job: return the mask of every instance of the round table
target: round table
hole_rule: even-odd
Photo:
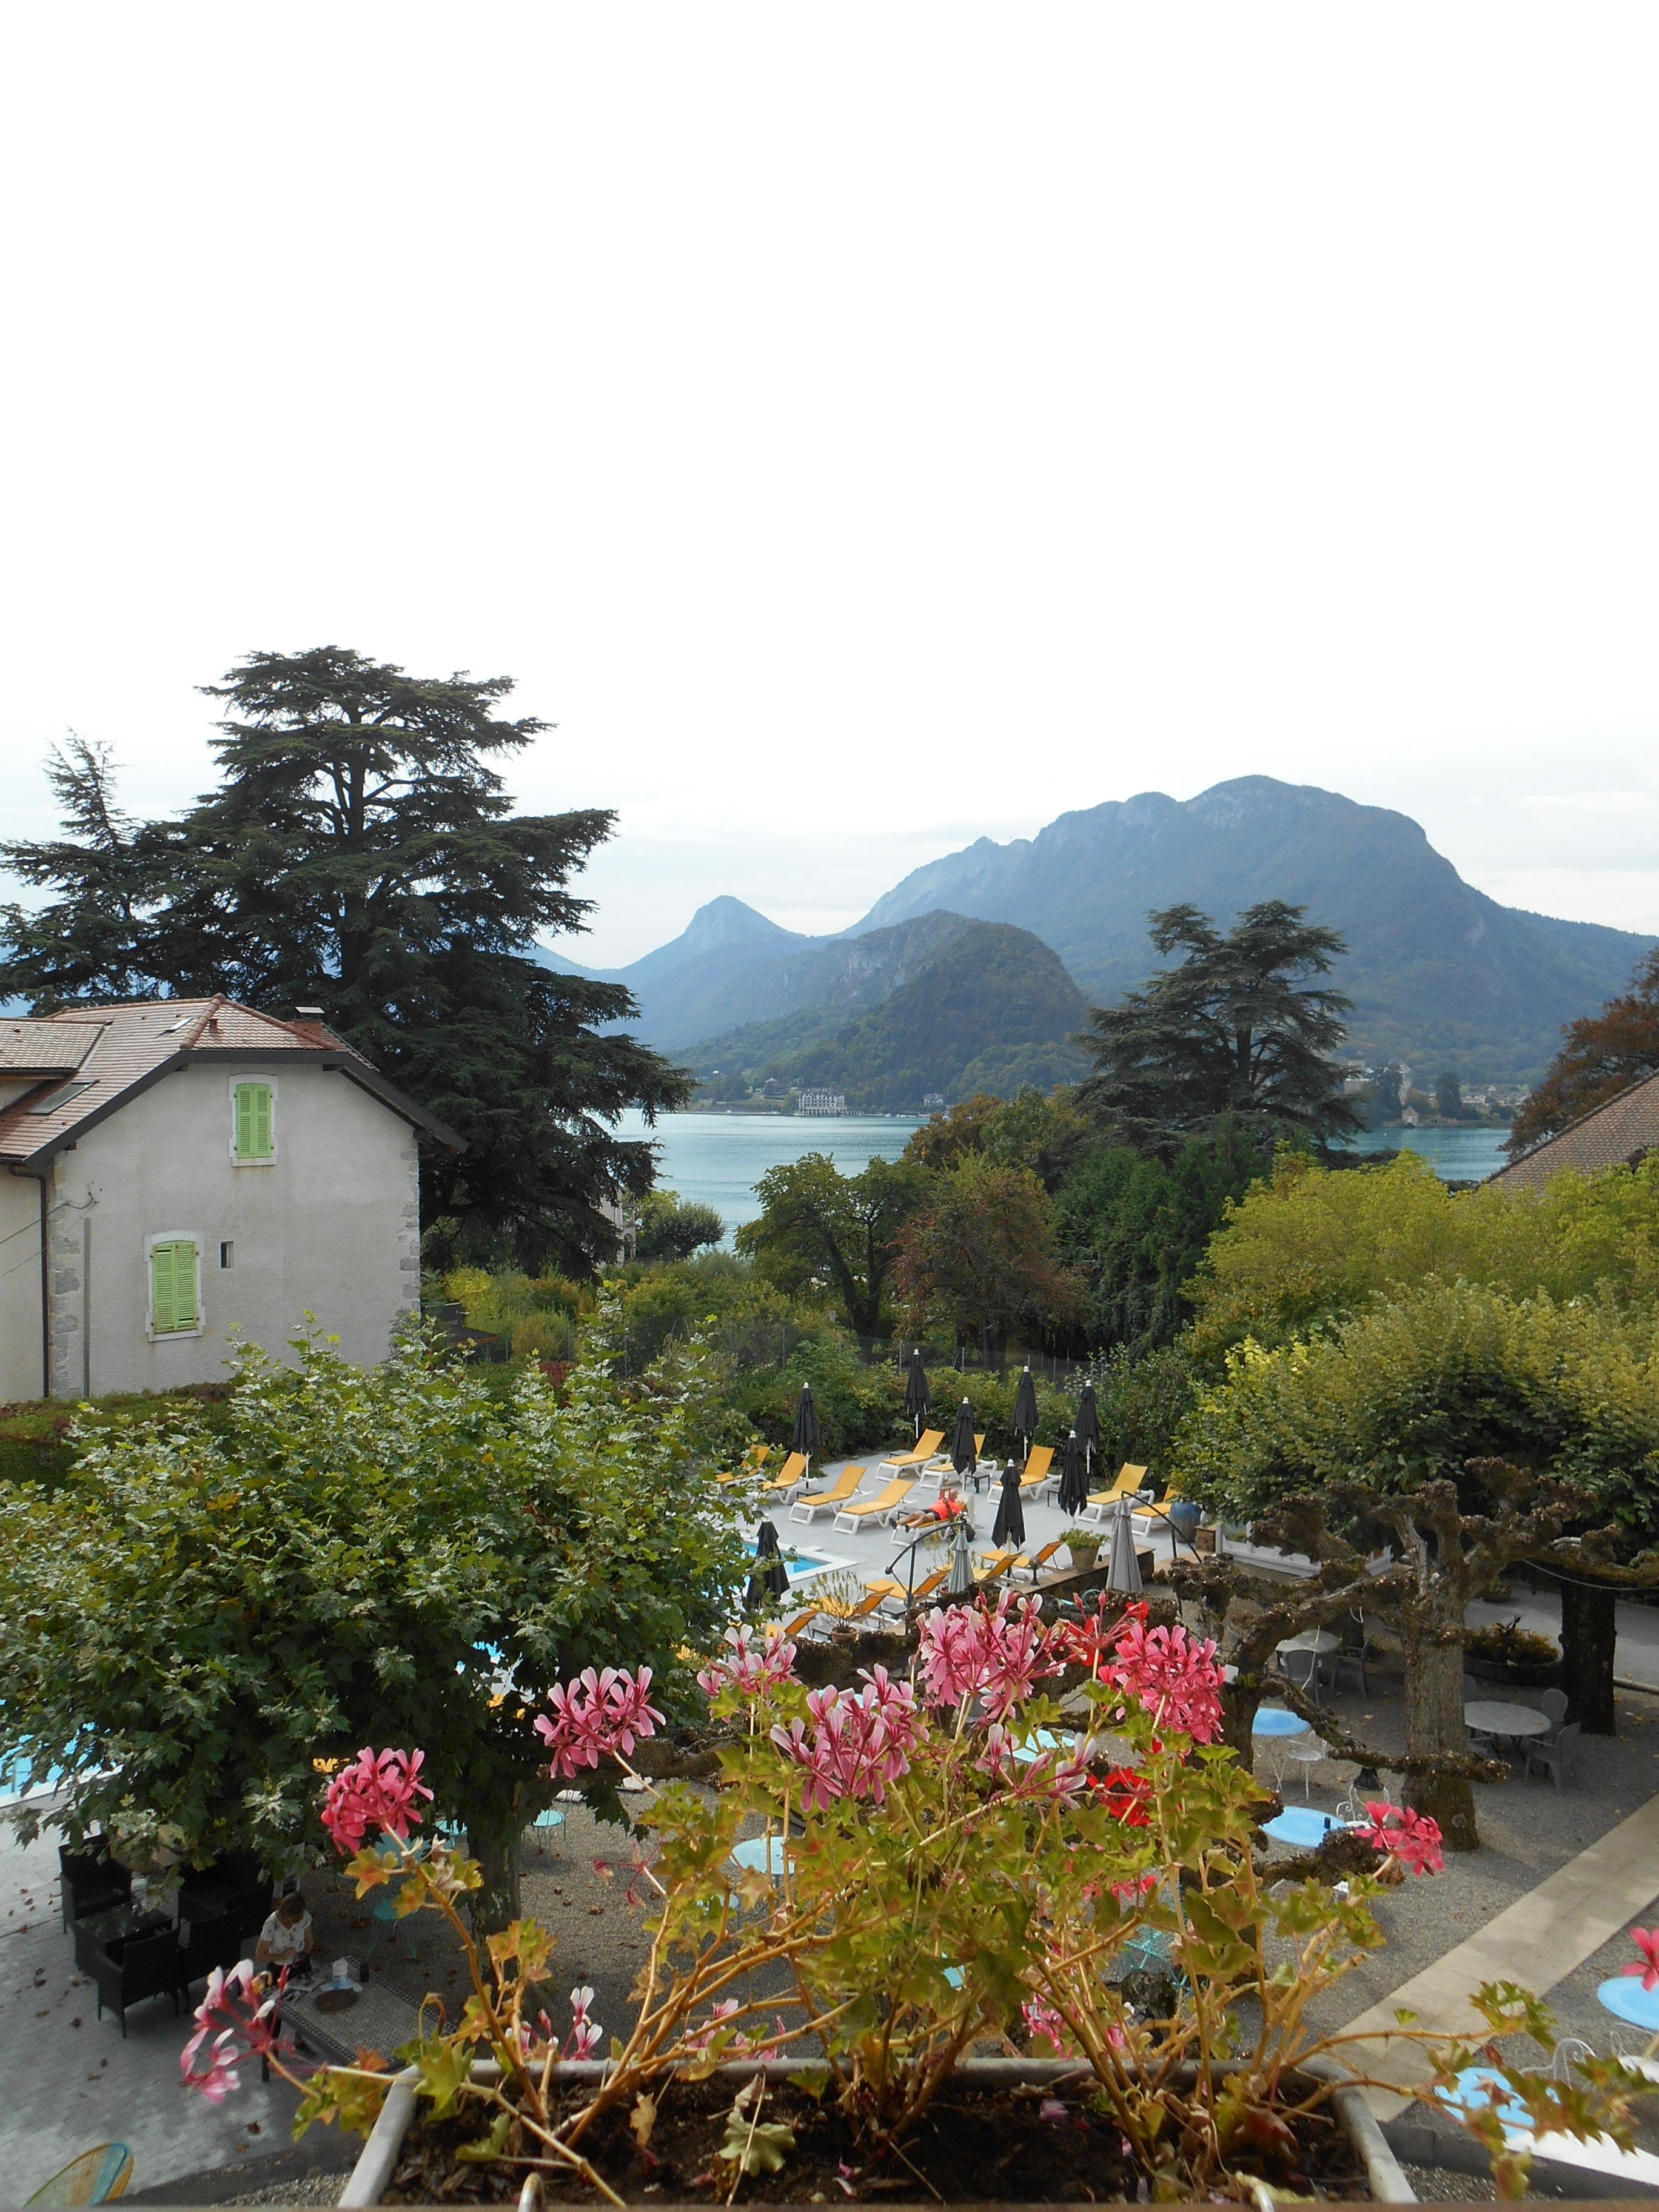
[[[1277,1653],[1282,1655],[1288,1652],[1310,1653],[1322,1656],[1336,1650],[1340,1644],[1338,1636],[1330,1631],[1317,1629],[1302,1632],[1281,1642],[1275,1647]]]
[[[1287,1737],[1310,1733],[1310,1724],[1306,1720],[1285,1709],[1262,1706],[1258,1708],[1252,1723],[1252,1735],[1266,1737]]]
[[[1596,1993],[1598,2002],[1616,2017],[1650,2031],[1659,2031],[1659,1986],[1650,1990],[1644,1988],[1641,1976],[1616,1976],[1599,1984]]]
[[[1301,1848],[1316,1848],[1331,1831],[1347,1826],[1334,1816],[1305,1805],[1302,1808],[1291,1807],[1264,1825],[1263,1832],[1279,1842]]]
[[[1547,1733],[1552,1724],[1547,1716],[1531,1709],[1496,1700],[1480,1700],[1466,1703],[1462,1710],[1467,1728],[1474,1731],[1495,1737],[1524,1738]]]
[[[784,1870],[785,1853],[781,1837],[771,1836],[750,1838],[737,1844],[731,1853],[732,1859],[744,1870],[766,1873],[774,1879],[780,1878]],[[788,1854],[789,1871],[793,1872],[794,1854]]]

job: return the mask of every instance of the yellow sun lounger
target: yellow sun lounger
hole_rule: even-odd
[[[1027,1574],[1034,1583],[1038,1572],[1063,1545],[1064,1536],[1053,1539],[1036,1555],[1029,1558],[1022,1554],[1012,1561],[1010,1569],[1011,1575]]]
[[[1123,1499],[1135,1494],[1146,1481],[1148,1468],[1126,1462],[1110,1489],[1091,1496],[1083,1510],[1082,1518],[1097,1521],[1104,1520],[1105,1513]]]
[[[920,1480],[936,1483],[955,1470],[951,1451],[943,1450],[935,1454],[920,1472]],[[982,1455],[985,1443],[985,1432],[978,1432],[975,1439],[975,1461]]]
[[[763,1493],[769,1496],[796,1489],[805,1477],[808,1463],[806,1455],[793,1452],[787,1459],[778,1474],[763,1485]]]
[[[834,1486],[824,1491],[800,1495],[790,1507],[789,1520],[810,1523],[819,1511],[836,1511],[854,1497],[866,1471],[863,1465],[849,1465],[843,1468]]]
[[[918,1603],[925,1600],[947,1579],[949,1568],[939,1568],[931,1572],[912,1591],[907,1592],[905,1585],[892,1577],[878,1577],[864,1585],[867,1590],[879,1593],[884,1601],[897,1600],[901,1604]]]
[[[944,1431],[930,1429],[923,1431],[914,1450],[889,1458],[879,1464],[878,1472],[921,1467],[937,1453],[944,1437]]]
[[[1054,1446],[1034,1446],[1028,1456],[1020,1480],[1021,1495],[1039,1490],[1046,1486],[1054,1480],[1051,1471],[1054,1455]]]
[[[744,1480],[754,1477],[762,1470],[772,1448],[763,1443],[751,1447],[740,1467],[732,1472],[718,1474],[715,1479],[720,1486],[728,1486]]]
[[[866,1521],[884,1517],[890,1520],[915,1486],[914,1480],[896,1480],[889,1482],[881,1492],[843,1508],[836,1513],[833,1525],[837,1529],[854,1534]]]

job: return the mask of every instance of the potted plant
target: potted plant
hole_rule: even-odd
[[[1035,1601],[1006,1594],[996,1603],[940,1608],[922,1623],[914,1683],[871,1668],[857,1688],[804,1689],[781,1635],[735,1627],[698,1679],[727,1735],[719,1793],[665,1787],[649,1814],[657,1905],[633,2023],[599,2068],[591,1990],[573,1990],[569,2028],[557,2031],[532,1990],[550,1968],[552,1939],[530,1921],[478,1944],[459,1909],[480,1877],[462,1853],[417,1839],[420,1753],[366,1753],[331,1782],[323,1817],[362,1894],[398,1878],[398,1911],[440,1911],[461,1938],[472,1990],[456,2022],[434,2004],[398,2087],[373,2055],[301,2079],[282,2051],[270,1998],[257,2004],[241,1973],[211,1984],[185,2060],[186,2079],[222,2093],[241,2051],[259,2050],[303,2090],[300,2122],[336,2118],[370,2136],[344,2203],[414,2203],[454,2193],[460,2167],[500,2166],[505,2194],[537,2172],[551,2194],[620,2203],[647,2190],[663,2202],[710,2185],[728,2202],[762,2172],[770,2201],[822,2201],[842,2179],[960,2200],[994,2194],[988,2144],[1015,2152],[1008,2190],[1109,2200],[1257,2199],[1264,2189],[1404,2190],[1358,2095],[1351,2038],[1307,2025],[1318,1998],[1379,1936],[1369,1907],[1379,1885],[1364,1873],[1280,1887],[1259,1875],[1252,1844],[1264,1793],[1224,1747],[1214,1647],[1130,1610],[1045,1628]],[[556,1687],[535,1723],[563,1780],[622,1765],[662,1717],[649,1704],[649,1679],[608,1669]],[[1587,2089],[1509,2068],[1504,2076],[1539,2129],[1628,2130],[1622,2082]],[[1378,1804],[1365,1832],[1389,1868],[1436,1870],[1440,1843],[1432,1820]],[[1551,2035],[1537,2002],[1508,1984],[1476,1997],[1488,2033]],[[1384,2036],[1425,2046],[1439,2085],[1477,2057],[1471,2046],[1405,2026]],[[1041,1686],[1081,1664],[1089,1722],[1075,1736]],[[758,1867],[733,1863],[741,1825],[763,1819]],[[823,2052],[816,2069],[781,2056],[806,2038]],[[1131,1746],[1132,1763],[1110,1765],[1098,1749],[1108,1737]],[[988,2038],[1003,2045],[1000,2062],[965,2057]],[[1231,2028],[1241,2007],[1255,2021],[1243,2046]]]
[[[1098,1554],[1106,1540],[1106,1533],[1103,1528],[1075,1526],[1062,1532],[1073,1566],[1080,1571],[1089,1571],[1094,1567]]]
[[[1510,1621],[1488,1624],[1464,1634],[1466,1670],[1478,1680],[1511,1686],[1542,1688],[1559,1682],[1562,1658],[1559,1646],[1550,1638],[1520,1628],[1518,1614]]]

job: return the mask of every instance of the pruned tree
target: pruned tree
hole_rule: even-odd
[[[923,1199],[930,1180],[926,1170],[907,1161],[873,1160],[856,1176],[844,1176],[825,1154],[809,1153],[769,1170],[755,1186],[763,1210],[757,1219],[739,1226],[734,1240],[739,1255],[753,1258],[761,1274],[785,1291],[799,1291],[816,1283],[830,1291],[855,1334],[871,1335],[879,1331],[887,1285],[896,1259],[900,1230]]]
[[[1514,1158],[1613,1097],[1632,1084],[1659,1072],[1659,948],[1638,963],[1629,990],[1606,1003],[1597,1013],[1581,1018],[1564,1028],[1562,1043],[1544,1076],[1516,1109],[1506,1148]]]

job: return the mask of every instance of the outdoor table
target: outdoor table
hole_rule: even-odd
[[[1650,2032],[1659,2032],[1659,1987],[1650,1990],[1644,1988],[1640,1976],[1616,1976],[1599,1984],[1596,1992],[1597,2000],[1602,2008],[1620,2019]]]
[[[785,1868],[785,1855],[782,1838],[776,1836],[762,1836],[747,1839],[736,1844],[730,1855],[733,1862],[746,1871],[763,1872],[774,1879],[781,1878]],[[789,1854],[789,1870],[793,1871],[793,1854]]]
[[[1316,1847],[1330,1832],[1349,1825],[1334,1816],[1305,1805],[1302,1808],[1291,1807],[1264,1825],[1263,1832],[1276,1840],[1296,1847]]]
[[[1277,1654],[1297,1653],[1310,1653],[1322,1656],[1339,1649],[1340,1638],[1330,1631],[1316,1629],[1305,1632],[1281,1642],[1275,1647]]]
[[[1466,1703],[1463,1711],[1466,1726],[1473,1731],[1497,1737],[1524,1738],[1547,1733],[1552,1724],[1547,1716],[1528,1708],[1496,1700],[1480,1700]]]
[[[1267,1737],[1286,1737],[1309,1733],[1310,1725],[1305,1719],[1285,1709],[1263,1706],[1258,1708],[1252,1723],[1252,1735]]]
[[[328,1994],[330,1984],[319,1978],[309,1987],[289,1983],[283,1996],[283,2021],[319,2055],[344,2063],[352,2063],[360,2046],[368,2046],[389,2054],[417,2038],[420,2027],[419,2008],[376,1978],[356,1992],[354,2002],[339,2010],[319,2009],[319,2000]]]

